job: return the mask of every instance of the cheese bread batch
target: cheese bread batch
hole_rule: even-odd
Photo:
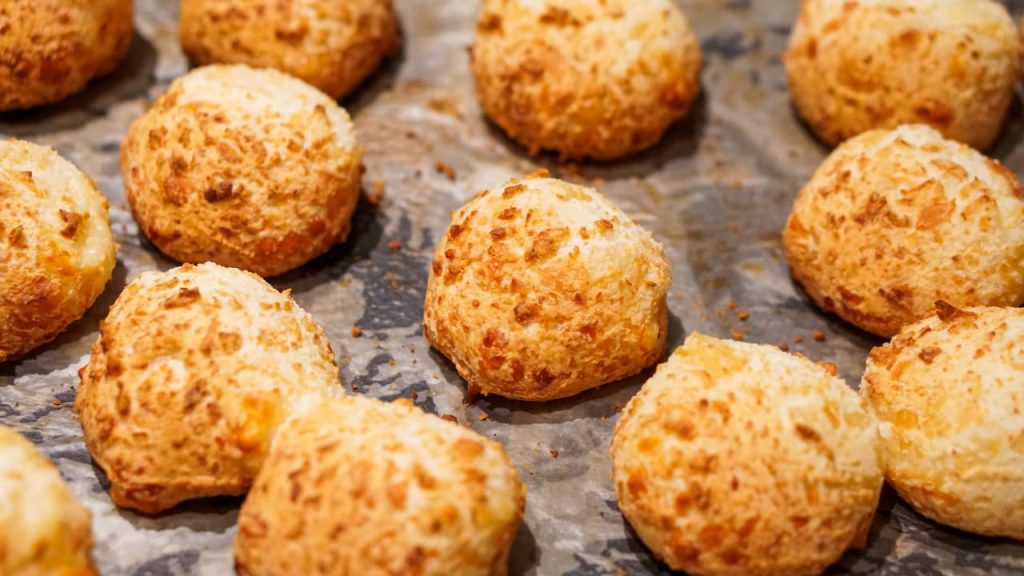
[[[473,392],[535,403],[563,398],[657,367],[614,424],[611,476],[622,515],[653,555],[670,568],[698,576],[820,574],[849,549],[865,546],[884,482],[924,517],[983,536],[1024,539],[1024,272],[1024,191],[1015,175],[984,153],[997,138],[1021,75],[1019,31],[1004,7],[991,0],[805,0],[783,59],[795,112],[832,151],[797,196],[780,238],[793,277],[821,310],[889,341],[871,350],[858,393],[830,365],[773,347],[691,333],[677,350],[666,351],[671,263],[658,239],[598,191],[537,172],[483,189],[453,215],[430,264],[423,316],[423,337],[451,362]],[[244,494],[233,551],[238,575],[504,576],[527,499],[525,484],[500,443],[401,401],[388,403],[343,391],[334,349],[316,319],[264,280],[295,269],[348,238],[364,169],[362,151],[350,115],[337,104],[400,47],[399,24],[391,0],[181,0],[180,43],[195,65],[133,122],[120,147],[124,191],[140,230],[180,267],[135,277],[110,307],[80,378],[75,404],[86,446],[118,507],[156,515],[190,499]],[[700,90],[701,55],[697,35],[677,4],[669,0],[483,0],[468,61],[482,112],[516,146],[569,159],[613,160],[650,148],[689,111]],[[106,200],[92,180],[51,149],[11,138],[0,143],[0,362],[17,360],[48,343],[90,308],[112,276],[117,253]],[[132,0],[13,0],[0,3],[0,110],[24,109],[62,100],[118,66],[132,37]],[[0,425],[0,575],[92,575],[90,515],[53,464],[23,437]]]

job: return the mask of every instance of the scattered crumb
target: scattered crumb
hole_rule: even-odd
[[[355,338],[358,338],[362,336],[362,331],[360,327],[358,326],[354,326],[351,330],[351,336]]]
[[[743,341],[745,336],[741,333],[737,331],[733,331],[732,334],[732,339],[739,341]]]
[[[462,119],[463,117],[462,113],[456,101],[450,98],[441,96],[433,96],[427,102],[427,107],[433,111],[448,115],[457,119]]]
[[[785,342],[783,342],[778,345],[778,348],[784,352],[788,352],[790,348],[789,349],[789,345]]]
[[[59,398],[55,398],[51,400],[51,404],[55,406],[59,406],[62,404],[62,400],[59,399]]]
[[[393,280],[392,280],[390,284],[390,287],[393,289],[397,290],[399,287],[397,281]]]
[[[749,317],[749,312],[745,310],[741,310],[738,315],[740,320],[743,321],[747,320]]]
[[[483,413],[482,413],[478,416],[478,420],[480,421],[484,421],[488,419],[488,418],[487,414]]]
[[[383,200],[385,195],[385,185],[383,181],[374,182],[372,191],[367,195],[367,200],[371,205],[376,206],[380,204]]]
[[[392,240],[389,244],[389,248],[396,251],[401,249],[402,245],[401,241],[397,240]]]
[[[592,181],[593,185],[596,186],[602,186],[606,184],[606,180],[602,177],[595,177]]]
[[[460,422],[456,416],[449,414],[445,414],[441,416],[441,419],[452,422],[453,422],[457,424]]]
[[[826,340],[826,335],[823,331],[819,330],[818,330],[813,333],[813,339],[818,342],[822,342]]]
[[[550,452],[552,458],[557,459],[559,456],[559,451],[555,449],[551,449]]]
[[[798,344],[803,342],[804,340],[805,339],[801,336],[798,336],[794,337],[794,343]]]
[[[416,390],[412,390],[410,396],[413,402],[414,401],[415,402],[416,401],[418,397],[418,393]]]
[[[442,161],[437,161],[435,165],[435,170],[439,173],[443,174],[450,180],[454,181],[456,178],[456,173],[455,169],[451,165],[446,163]]]
[[[394,358],[390,358],[388,362],[389,366],[394,366],[396,365],[396,361]]]
[[[550,177],[550,172],[545,168],[539,168],[530,173],[525,176],[525,179],[546,178]]]

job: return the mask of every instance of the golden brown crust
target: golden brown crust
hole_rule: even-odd
[[[424,336],[453,362],[471,387],[510,398],[539,401],[565,397],[639,372],[662,358],[667,332],[666,294],[671,279],[669,263],[662,248],[650,234],[594,190],[553,179],[537,178],[512,181],[477,196],[453,215],[453,222],[437,247],[429,277],[424,310]]]
[[[1014,23],[1001,3],[988,0],[805,0],[784,60],[795,109],[824,141],[834,144],[873,128],[893,128],[904,123],[928,123],[946,136],[983,150],[991,146],[998,135],[1019,78],[1018,38]]]
[[[93,544],[90,513],[76,498],[56,467],[26,439],[10,429],[0,425],[0,574],[7,576],[96,576],[90,555]]]
[[[698,576],[759,576],[819,574],[849,547],[863,545],[883,484],[881,454],[876,420],[853,391],[829,369],[772,347],[720,340],[693,333],[626,406],[612,438],[612,467],[620,508],[645,544],[671,567]]]
[[[165,273],[145,273],[128,285],[104,319],[89,362],[80,372],[81,384],[76,402],[87,448],[111,481],[111,496],[116,505],[154,514],[191,498],[244,493],[252,482],[268,450],[274,431],[296,406],[314,401],[338,389],[338,375],[333,352],[321,328],[286,294],[279,293],[254,274],[210,264],[186,265]]]
[[[266,277],[282,274],[312,259],[346,238],[359,193],[362,154],[356,143],[354,129],[346,112],[324,94],[296,79],[270,69],[254,69],[244,66],[210,66],[194,70],[176,81],[148,112],[133,123],[121,148],[121,166],[127,198],[144,233],[163,252],[179,261],[197,263],[207,261],[249,270]]]
[[[92,79],[110,73],[127,53],[133,35],[132,0],[6,0],[0,4],[0,110],[28,108],[61,100],[80,90]]]
[[[0,290],[0,362],[16,358],[53,339],[71,323],[81,318],[103,290],[113,273],[117,248],[110,227],[107,202],[92,181],[50,148],[13,140],[0,141]]]
[[[889,131],[872,131],[848,140],[828,157],[796,199],[782,238],[793,275],[819,306],[868,331],[890,337],[903,326],[931,313],[935,300],[944,300],[958,306],[987,305],[1019,305],[1024,303],[1024,195],[1015,176],[999,164],[962,144],[948,140],[924,125],[912,125]]]
[[[360,397],[333,399],[285,423],[240,513],[238,534],[234,546],[237,571],[244,576],[286,576],[298,573],[311,576],[390,576],[398,574],[424,576],[505,576],[511,545],[523,517],[526,489],[501,445],[466,428],[423,413],[406,400],[390,404]]]
[[[871,351],[860,392],[882,420],[887,480],[919,512],[943,524],[984,535],[1024,539],[1024,391],[1020,360],[1024,355],[1024,311],[1014,308],[984,307],[961,309],[939,302],[937,313],[902,329],[892,341]]]
[[[391,0],[182,0],[179,29],[182,46],[193,62],[200,65],[223,63],[275,68],[304,80],[336,99],[348,94],[378,66],[382,59],[397,50],[400,44],[396,18]]]
[[[544,2],[533,0],[485,0],[481,9],[471,56],[478,97],[485,113],[513,139],[527,147],[533,155],[543,148],[557,151],[567,158],[613,159],[637,152],[656,143],[671,123],[684,117],[699,91],[700,48],[683,12],[670,0],[629,1],[563,0]]]

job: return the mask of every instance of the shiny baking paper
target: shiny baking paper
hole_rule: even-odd
[[[852,387],[858,384],[868,350],[880,341],[818,311],[789,277],[779,236],[794,195],[827,152],[794,117],[787,98],[780,56],[798,7],[796,0],[689,0],[682,3],[703,45],[703,94],[687,120],[672,128],[660,144],[634,158],[606,164],[560,164],[554,156],[531,158],[481,118],[467,63],[478,3],[461,0],[399,1],[404,49],[355,94],[342,102],[353,115],[365,153],[364,195],[348,243],[272,283],[286,290],[325,327],[336,351],[345,389],[389,400],[407,396],[426,411],[455,416],[459,422],[504,443],[530,489],[525,524],[513,546],[512,575],[591,576],[667,574],[667,569],[649,554],[619,514],[610,477],[609,440],[619,411],[651,372],[558,402],[530,404],[489,397],[464,405],[466,388],[449,363],[428,347],[421,334],[422,300],[433,247],[448,225],[450,213],[478,191],[545,166],[558,176],[598,187],[663,242],[673,263],[669,347],[674,349],[690,331],[787,346],[816,360],[833,361]],[[107,481],[86,452],[73,407],[79,368],[86,363],[100,321],[125,284],[142,272],[175,266],[143,238],[125,203],[119,171],[119,144],[131,121],[188,66],[176,39],[177,2],[136,0],[137,33],[130,55],[118,71],[66,102],[38,110],[0,115],[0,133],[50,145],[94,178],[111,202],[114,231],[121,248],[113,280],[90,312],[55,341],[20,361],[0,365],[0,421],[26,435],[55,461],[94,516],[95,561],[104,576],[224,575],[233,573],[231,546],[240,497],[187,503],[154,518],[115,509],[106,493]],[[1018,574],[1024,572],[1024,546],[942,528],[918,515],[886,489],[865,551],[850,552],[829,572],[837,574],[944,575]],[[1018,173],[1024,168],[1021,114],[1016,109],[994,154]]]

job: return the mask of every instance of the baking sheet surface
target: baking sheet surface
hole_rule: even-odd
[[[325,327],[336,350],[345,388],[384,399],[412,396],[424,410],[456,416],[460,422],[503,442],[530,488],[526,520],[513,549],[512,575],[590,576],[668,574],[628,528],[616,507],[607,448],[618,413],[649,373],[562,401],[543,404],[519,403],[492,397],[464,405],[465,385],[441,356],[429,349],[421,335],[422,299],[433,245],[448,225],[448,214],[478,191],[544,165],[556,175],[598,187],[665,243],[674,267],[670,301],[670,350],[692,331],[788,346],[814,359],[835,362],[851,386],[858,383],[867,351],[880,341],[818,312],[789,277],[778,238],[792,199],[827,152],[795,119],[789,106],[779,57],[798,8],[797,0],[689,0],[682,2],[704,50],[703,94],[689,119],[671,129],[660,145],[636,157],[609,164],[561,165],[550,155],[531,159],[482,119],[473,94],[466,49],[472,40],[477,3],[463,0],[397,0],[404,35],[404,50],[344,104],[353,115],[366,152],[364,194],[349,242],[273,284],[280,289],[291,288],[296,299]],[[104,576],[232,575],[231,545],[240,498],[192,502],[153,518],[115,509],[106,494],[107,483],[86,452],[72,407],[79,369],[86,361],[101,318],[128,281],[144,271],[174,267],[140,233],[125,204],[118,164],[119,146],[128,124],[188,66],[176,39],[177,2],[136,0],[136,37],[130,56],[117,72],[67,102],[35,111],[0,115],[0,134],[51,145],[93,178],[111,201],[113,225],[121,250],[113,280],[92,310],[58,339],[19,362],[0,365],[0,421],[26,435],[60,466],[78,496],[93,511],[97,565]],[[830,574],[1019,574],[1024,572],[1024,546],[944,529],[914,513],[886,489],[866,551],[848,553]],[[1024,134],[1018,105],[994,154],[1018,174],[1024,173]],[[377,189],[385,192],[377,206],[364,199]],[[438,169],[439,163],[452,167],[454,178]]]

